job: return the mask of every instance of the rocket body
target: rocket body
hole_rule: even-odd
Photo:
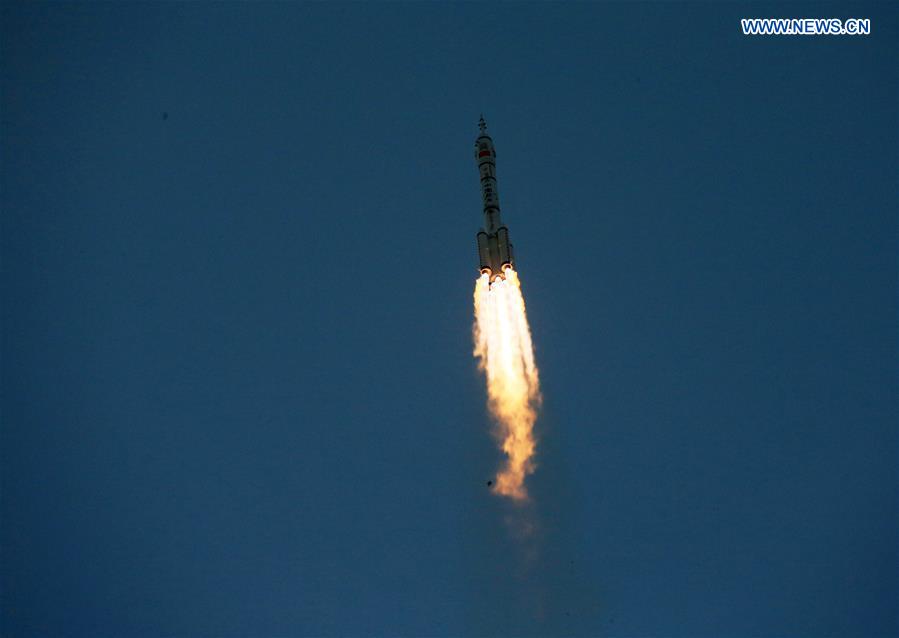
[[[514,267],[514,259],[507,227],[501,222],[496,173],[496,154],[492,139],[487,133],[485,120],[481,117],[479,124],[480,134],[475,142],[475,157],[480,177],[484,219],[484,227],[477,233],[477,242],[480,273],[489,275],[492,282],[496,277],[505,278],[504,271],[507,267]]]

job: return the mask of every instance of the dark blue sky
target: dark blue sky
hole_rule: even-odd
[[[897,162],[899,12],[888,4],[170,4],[6,3],[2,7],[2,621],[4,636],[238,637],[315,636],[895,636],[899,632],[897,538]],[[526,295],[546,395],[532,510],[513,512],[485,489],[498,461],[471,350],[471,305],[481,204],[471,146],[483,111],[497,145],[499,188]],[[871,17],[870,37],[743,37],[738,19],[748,17]],[[524,515],[537,523],[535,541],[512,539],[507,523]]]

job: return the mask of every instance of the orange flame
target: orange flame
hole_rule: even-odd
[[[510,266],[504,270],[505,279],[497,278],[491,285],[489,274],[484,274],[477,280],[474,296],[475,322],[473,332],[475,346],[473,355],[478,358],[479,369],[485,372],[487,384],[488,407],[498,426],[496,433],[507,459],[497,477],[494,492],[520,501],[527,500],[528,496],[524,483],[526,476],[535,470],[533,458],[537,447],[533,429],[541,398],[531,336],[517,273]]]

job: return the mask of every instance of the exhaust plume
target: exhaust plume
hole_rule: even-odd
[[[482,274],[477,281],[474,296],[475,323],[473,329],[474,355],[478,360],[478,366],[485,374],[487,386],[488,408],[496,423],[496,436],[506,459],[496,478],[493,491],[498,494],[519,501],[526,501],[528,497],[524,478],[535,470],[533,458],[537,447],[533,429],[541,399],[538,374],[524,302],[517,273],[512,267],[504,269],[505,279],[497,278],[491,283],[489,274]]]

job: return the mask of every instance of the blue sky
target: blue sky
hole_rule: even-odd
[[[896,338],[897,12],[887,4],[208,4],[8,3],[2,7],[2,518],[2,628],[7,636],[889,636],[898,632]],[[471,147],[482,112],[496,144],[499,189],[526,296],[545,395],[532,506],[524,514],[495,499],[484,486],[498,464],[470,335],[481,197]],[[740,17],[871,17],[868,37],[744,37]],[[535,540],[522,544],[508,530],[523,515],[538,525]]]

